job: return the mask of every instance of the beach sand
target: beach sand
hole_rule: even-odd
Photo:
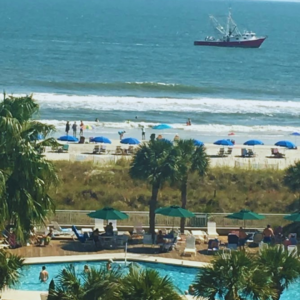
[[[212,167],[220,166],[237,167],[252,169],[274,168],[275,169],[284,169],[298,161],[300,157],[300,149],[292,150],[280,147],[270,145],[256,146],[246,146],[239,144],[234,145],[232,148],[232,153],[227,155],[224,157],[218,157],[218,152],[223,147],[212,144],[205,144],[207,153],[210,157],[210,163]],[[129,145],[120,144],[120,140],[111,140],[113,144],[105,144],[108,154],[92,154],[95,144],[96,143],[81,144],[69,143],[69,149],[68,153],[59,153],[51,151],[47,146],[45,156],[50,160],[86,161],[97,163],[114,162],[119,159],[123,158],[130,159],[131,155],[114,155],[116,147],[120,146],[124,149],[128,149]],[[241,152],[243,148],[250,149],[255,153],[255,157],[241,157]],[[285,158],[276,158],[271,155],[271,148],[277,148],[279,152],[284,154]],[[225,154],[228,150],[228,147],[224,148]]]

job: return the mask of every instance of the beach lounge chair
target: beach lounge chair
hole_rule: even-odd
[[[155,241],[153,241],[152,234],[145,234],[143,237],[143,246],[146,245],[153,245]]]
[[[217,155],[218,156],[222,157],[225,156],[225,152],[224,148],[220,148],[220,149]]]
[[[123,152],[121,146],[116,146],[116,149],[114,155],[123,155]]]
[[[268,248],[268,244],[263,242],[262,240],[259,244],[259,253],[260,253],[264,250]]]
[[[211,239],[208,241],[208,245],[207,252],[209,254],[211,254],[219,250],[219,240],[217,239]]]
[[[206,232],[205,232],[201,230],[191,230],[192,235],[195,237],[196,241],[205,242],[207,240],[207,236]]]
[[[255,155],[255,154],[252,149],[248,149],[248,156],[250,157],[254,157]]]
[[[102,145],[100,149],[100,153],[103,154],[107,153],[106,152],[106,145]]]
[[[72,225],[72,229],[74,233],[77,238],[81,243],[85,243],[88,239],[89,238],[87,233],[85,232],[84,234],[80,234],[77,229],[75,225]]]
[[[59,222],[53,221],[51,222],[53,226],[54,231],[53,229],[54,236],[66,235],[71,236],[73,235],[73,232],[71,228],[63,228],[57,223]]]
[[[226,153],[227,155],[231,155],[232,153],[233,148],[228,148],[228,149]]]
[[[207,238],[209,239],[213,239],[218,237],[219,235],[216,230],[216,223],[214,222],[207,222]]]
[[[297,251],[298,252],[297,246],[295,245],[289,245],[287,248],[288,254],[293,256],[297,256],[298,255]]]
[[[103,220],[101,219],[95,219],[95,229],[96,227],[99,231],[100,232],[105,232],[104,226],[103,224]]]
[[[93,150],[93,154],[98,154],[100,151],[100,146],[99,145],[95,145]]]
[[[187,236],[186,241],[186,245],[184,251],[183,250],[183,255],[187,254],[188,253],[195,254],[196,256],[196,244],[195,246],[196,241],[195,237],[191,235],[189,236]]]
[[[238,235],[237,235],[233,233],[229,233],[228,235],[227,242],[228,240],[227,247],[227,248],[233,250],[237,250],[239,242],[239,238]]]
[[[62,148],[63,153],[64,152],[68,152],[69,150],[69,145],[68,144],[64,144]]]
[[[127,149],[127,154],[131,155],[134,154],[134,147],[133,146],[129,146],[128,151]]]
[[[243,148],[241,150],[241,156],[243,157],[247,157],[248,155],[247,149]]]
[[[278,158],[284,158],[285,156],[285,154],[279,152],[278,148],[271,148],[271,153],[273,157]]]

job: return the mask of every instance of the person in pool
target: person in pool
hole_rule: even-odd
[[[85,265],[84,268],[84,272],[85,274],[90,273],[90,270],[88,265]]]
[[[41,273],[40,271],[39,280],[42,282],[46,282],[48,280],[49,276],[48,272],[47,271],[45,266],[43,266],[42,269]]]
[[[195,293],[195,289],[193,285],[190,285],[188,289],[188,290],[185,291],[185,294],[188,295],[194,295]]]
[[[109,259],[106,265],[106,267],[107,271],[111,271],[112,270],[112,266],[113,260],[111,259]]]

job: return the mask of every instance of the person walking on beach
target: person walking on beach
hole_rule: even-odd
[[[70,126],[69,121],[67,121],[65,131],[67,136],[69,134]]]
[[[142,140],[145,140],[145,128],[146,127],[142,126]]]
[[[49,276],[48,272],[46,271],[46,267],[44,266],[43,265],[42,270],[40,273],[39,278],[41,282],[46,282],[48,280]]]
[[[82,120],[81,119],[80,128],[80,136],[84,136],[83,135],[84,124]]]
[[[126,131],[120,131],[118,132],[120,139],[121,140],[122,140],[124,135],[125,132],[126,134]]]
[[[76,137],[77,133],[76,134],[77,130],[77,126],[76,121],[75,121],[72,126],[73,133],[73,137]]]

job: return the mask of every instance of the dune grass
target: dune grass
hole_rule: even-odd
[[[195,175],[191,176],[188,185],[188,208],[194,211],[209,212],[230,212],[245,208],[259,212],[272,213],[285,213],[294,210],[297,204],[296,196],[287,189],[282,183],[284,171],[267,169],[263,170],[246,170],[238,168],[220,167],[210,169],[207,175],[202,179]],[[128,173],[129,165],[128,161],[120,160],[116,164],[98,165],[90,163],[59,161],[55,163],[60,179],[60,185],[51,190],[51,195],[55,200],[57,209],[87,210],[109,206],[123,210],[148,210],[148,204],[151,194],[150,188],[145,182],[132,180]],[[180,192],[176,187],[166,184],[159,194],[159,206],[165,206],[173,204],[180,204]]]

